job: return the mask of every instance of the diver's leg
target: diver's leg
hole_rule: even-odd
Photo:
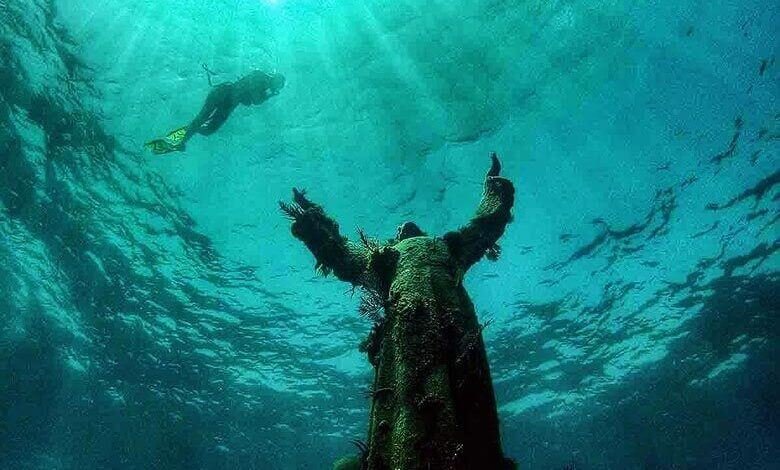
[[[206,136],[211,135],[221,128],[228,118],[235,107],[233,106],[220,107],[216,109],[208,121],[199,129],[199,133]]]
[[[217,111],[217,109],[207,101],[199,113],[190,123],[187,127],[187,135],[186,139],[188,139],[197,133],[203,133],[203,128],[207,126],[209,122]]]
[[[187,127],[188,131],[185,141],[192,137],[196,133],[207,135],[212,133],[217,129],[209,130],[213,125],[214,120],[219,118],[220,108],[225,99],[226,94],[229,90],[225,83],[217,86],[210,91],[200,111]]]

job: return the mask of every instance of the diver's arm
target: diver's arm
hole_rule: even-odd
[[[469,268],[486,254],[497,255],[497,248],[496,243],[503,234],[507,225],[511,219],[511,212],[514,202],[514,185],[507,179],[499,176],[501,166],[496,154],[492,153],[492,165],[486,176],[483,195],[475,215],[468,224],[458,230],[445,234],[443,238],[448,245],[451,252],[464,270]]]
[[[332,272],[341,280],[356,285],[362,284],[364,275],[368,264],[369,253],[363,246],[351,242],[340,234],[338,223],[327,215],[320,206],[308,200],[303,192],[293,188],[293,203],[280,202],[280,206],[283,212],[293,220],[291,230],[293,235],[304,243],[316,258],[316,269],[325,274]]]
[[[244,77],[235,84],[235,95],[236,101],[249,105],[255,105],[260,104],[265,101],[274,94],[269,92],[271,89],[271,76],[264,72],[256,71],[251,74]],[[258,96],[262,93],[262,97]]]

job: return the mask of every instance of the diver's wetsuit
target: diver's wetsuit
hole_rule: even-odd
[[[205,102],[197,116],[186,126],[170,132],[165,138],[153,140],[144,144],[156,154],[162,154],[174,151],[183,151],[186,143],[193,135],[198,134],[209,136],[220,129],[238,105],[248,106],[261,104],[273,96],[277,95],[285,84],[285,79],[280,73],[269,74],[259,71],[255,71],[233,83],[225,83],[215,86],[208,95]]]
[[[239,104],[250,105],[258,105],[279,92],[279,87],[274,85],[274,77],[264,72],[256,71],[233,83],[226,83],[215,86],[208,96],[200,112],[190,124],[185,141],[195,134],[209,135],[217,131],[224,123],[233,111]],[[280,74],[282,81],[283,86],[284,81]]]
[[[200,112],[188,126],[187,140],[196,133],[208,136],[217,131],[224,123],[239,103],[234,97],[233,83],[225,83],[216,86],[209,94]]]

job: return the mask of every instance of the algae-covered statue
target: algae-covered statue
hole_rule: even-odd
[[[515,189],[510,181],[499,176],[500,162],[494,153],[491,167],[486,176],[483,196],[475,215],[466,226],[440,237],[427,236],[417,225],[407,222],[401,226],[395,239],[385,242],[370,239],[360,232],[360,242],[352,242],[340,234],[338,224],[300,191],[294,188],[292,204],[280,203],[282,209],[292,220],[292,232],[314,254],[318,270],[364,289],[366,295],[360,311],[374,319],[374,328],[361,346],[375,369],[367,442],[357,441],[360,456],[339,460],[335,469],[405,470],[452,469],[514,469],[514,463],[503,456],[495,399],[480,325],[463,283],[465,272],[484,256],[495,258],[500,252],[496,244],[510,221]]]

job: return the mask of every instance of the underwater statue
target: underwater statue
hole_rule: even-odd
[[[360,311],[374,319],[374,328],[361,346],[375,370],[367,442],[357,441],[361,456],[339,460],[333,468],[383,470],[515,469],[515,463],[502,455],[496,404],[482,334],[473,305],[463,285],[463,278],[468,269],[484,256],[494,259],[500,251],[496,244],[510,221],[515,189],[510,181],[500,176],[500,162],[494,153],[491,167],[486,176],[483,195],[475,215],[466,226],[439,237],[428,236],[414,223],[408,222],[399,227],[396,238],[384,243],[370,239],[360,232],[360,242],[352,242],[340,234],[338,224],[301,191],[293,188],[293,203],[280,203],[282,210],[292,219],[292,234],[303,242],[316,258],[316,268],[324,274],[332,273],[341,280],[362,288],[366,294]]]
[[[261,71],[255,71],[235,82],[227,82],[214,86],[208,95],[199,113],[187,126],[181,127],[170,132],[163,138],[154,140],[143,144],[155,154],[163,154],[178,151],[184,151],[187,141],[196,134],[208,136],[217,131],[225,122],[238,105],[251,106],[260,104],[279,93],[285,84],[285,77],[278,73],[269,74]],[[211,72],[206,68],[210,84],[211,82]]]

